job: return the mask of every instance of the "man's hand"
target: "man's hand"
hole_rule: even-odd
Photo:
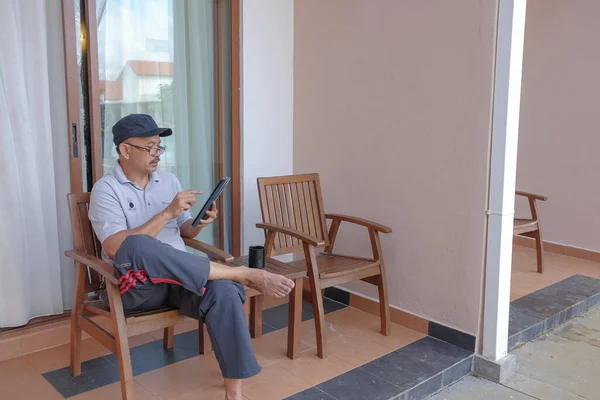
[[[190,190],[177,193],[173,200],[169,205],[164,211],[164,216],[169,220],[176,218],[184,211],[189,210],[195,204],[196,200],[196,196],[203,193],[200,191]]]
[[[218,216],[218,212],[215,201],[214,203],[213,201],[211,208],[206,212],[207,219],[201,219],[200,224],[200,225],[207,226],[214,222],[215,218],[216,220]]]
[[[218,211],[214,201],[211,207],[206,214],[208,218],[206,219],[202,219],[195,229],[192,225],[192,219],[190,219],[184,223],[181,227],[181,236],[189,238],[195,238],[200,232],[204,228],[210,225],[218,216]]]

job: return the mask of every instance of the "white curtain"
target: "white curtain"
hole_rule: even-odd
[[[63,312],[59,250],[57,235],[57,211],[55,194],[52,135],[51,131],[49,85],[47,63],[45,0],[2,0],[0,4],[0,223],[0,327],[11,327],[26,324],[31,318]]]
[[[214,48],[214,5],[212,0],[191,1],[187,0],[173,0],[174,11],[173,26],[174,63],[173,98],[174,133],[173,138],[175,148],[176,172],[184,190],[191,189],[202,190],[205,195],[198,198],[198,202],[193,211],[194,216],[216,185],[215,172],[216,127],[215,114]],[[216,244],[216,223],[201,232],[199,239],[207,243]]]

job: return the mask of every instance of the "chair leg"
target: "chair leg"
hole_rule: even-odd
[[[302,305],[303,283],[303,278],[297,278],[295,281],[295,285],[290,293],[290,297],[288,311],[288,337],[287,354],[288,358],[293,359],[297,358],[299,356],[301,348],[300,337],[300,331],[302,319]]]
[[[70,372],[72,376],[76,377],[81,375],[81,351],[82,331],[77,322],[80,312],[83,307],[86,274],[87,270],[82,264],[76,263],[75,289],[73,295],[73,302],[71,316],[70,352]]]
[[[205,324],[201,321],[199,321],[199,330],[198,328],[199,336],[199,350],[200,354],[207,354],[211,352],[212,348],[210,338]]]
[[[118,361],[120,376],[122,400],[133,400],[135,397],[134,384],[128,339],[125,319],[121,297],[118,287],[114,284],[108,283],[107,287],[113,325],[113,334],[115,338],[116,350],[116,356]]]
[[[377,279],[377,283],[379,294],[381,329],[381,333],[386,336],[391,335],[391,322],[389,304],[389,300],[385,267],[383,257],[383,253],[379,236],[379,233],[373,229],[369,229],[370,240],[371,242],[374,259],[379,260],[380,268],[380,275]]]
[[[326,357],[326,345],[325,322],[323,299],[319,288],[320,284],[314,277],[311,281],[311,292],[316,334],[317,346],[317,356],[322,359]]]
[[[543,243],[542,239],[541,232],[542,231],[538,230],[533,233],[533,237],[534,237],[536,242],[537,262],[537,272],[541,274],[542,272],[543,274]]]
[[[262,321],[263,311],[264,295],[258,295],[250,298],[250,332],[252,338],[257,338],[262,336]]]
[[[164,328],[163,345],[164,349],[168,350],[172,348],[173,347],[174,335],[174,326],[172,326]]]
[[[322,358],[326,357],[325,317],[324,312],[323,298],[320,283],[315,253],[313,247],[305,244],[304,247],[305,258],[307,262],[307,267],[311,289],[311,295],[315,324],[317,347],[317,353],[318,357]]]
[[[381,275],[379,281],[378,286],[380,309],[381,333],[386,336],[391,336],[391,323],[388,292],[386,278],[385,280],[385,275]]]

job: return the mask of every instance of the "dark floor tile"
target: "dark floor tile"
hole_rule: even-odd
[[[542,334],[544,331],[545,321],[541,321],[535,325],[528,328],[518,333],[509,336],[508,345],[509,352],[510,351],[528,342]]]
[[[593,308],[600,304],[600,294],[596,294],[585,300],[583,308],[584,312]]]
[[[473,357],[471,356],[449,368],[443,372],[443,377],[442,386],[445,387],[450,385],[459,380],[470,373],[472,368],[473,361]]]
[[[276,331],[277,329],[263,322],[262,327],[262,333],[265,334]]]
[[[350,303],[350,293],[342,289],[341,289],[334,287],[330,287],[325,289],[325,297],[335,301],[337,302],[348,306]]]
[[[475,349],[475,336],[471,335],[437,323],[433,322],[429,322],[428,334],[433,337],[473,352]]]
[[[289,304],[283,304],[267,309],[263,310],[263,322],[268,325],[276,329],[276,330],[284,328],[288,326],[288,316]],[[303,302],[302,309],[302,321],[313,319],[312,307],[310,303],[306,302]]]
[[[544,325],[543,332],[545,332],[551,330],[564,323],[567,319],[571,319],[572,318],[567,318],[567,311],[566,309],[548,318],[544,321]]]
[[[46,379],[63,397],[67,398],[96,389],[103,386],[119,381],[120,377],[118,367],[110,362],[104,357],[100,357],[82,363],[82,375],[73,378],[70,374],[70,368],[68,367],[42,374]]]
[[[289,397],[284,400],[338,400],[333,397],[314,387],[313,387],[304,391]]]
[[[407,390],[431,378],[445,369],[439,365],[433,365],[416,359],[396,351],[386,355],[364,365],[359,368],[386,381],[395,385],[401,389],[399,393]]]
[[[361,369],[355,369],[336,377],[319,385],[316,387],[335,398],[347,400],[361,400],[365,399],[376,400],[386,400],[400,393],[400,388]]]
[[[535,317],[520,311],[515,307],[511,304],[510,308],[509,317],[509,336],[511,336],[542,322],[544,319],[540,317]]]
[[[575,293],[579,293],[587,298],[600,293],[600,279],[593,278],[581,275],[575,275],[548,287],[551,288],[555,286],[559,287],[563,290],[566,290]]]
[[[511,308],[525,314],[540,318],[549,318],[570,307],[584,300],[585,297],[577,294],[558,290],[546,291],[542,290],[538,291],[517,300],[511,303]]]
[[[324,310],[325,314],[326,314],[346,308],[348,306],[344,304],[328,298],[324,298],[323,301]],[[303,316],[309,316],[308,320],[314,318],[313,306],[310,302],[304,301],[303,304]]]
[[[408,356],[439,368],[442,370],[460,361],[473,354],[472,352],[434,338],[426,337],[395,351],[397,353]]]
[[[133,374],[135,376],[169,365],[176,362],[185,360],[199,355],[199,344],[198,331],[194,330],[179,334],[174,336],[174,341],[173,348],[168,350],[164,350],[162,340],[159,340],[135,347],[130,350]],[[112,354],[105,357],[108,361],[115,365],[119,365],[116,355]]]
[[[511,303],[511,308],[517,309],[521,312],[537,317],[546,318],[552,317],[558,314],[562,311],[584,301],[590,297],[600,293],[600,280],[579,275],[576,275],[516,300]]]
[[[406,391],[400,398],[402,400],[420,400],[425,399],[437,392],[441,390],[443,387],[442,383],[443,379],[443,375],[440,373],[433,377]]]

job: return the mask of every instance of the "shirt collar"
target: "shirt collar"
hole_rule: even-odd
[[[118,160],[115,163],[113,170],[113,174],[121,184],[130,183],[134,183],[127,178]],[[159,182],[160,178],[158,173],[159,172],[155,171],[151,173],[150,177],[150,181],[155,182]]]

